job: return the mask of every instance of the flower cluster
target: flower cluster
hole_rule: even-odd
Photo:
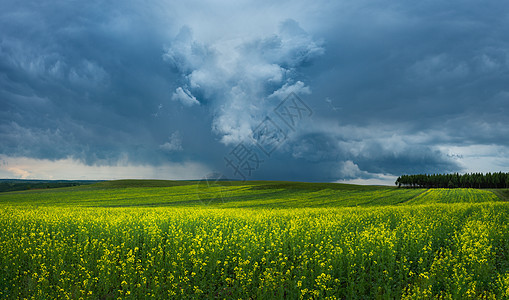
[[[509,278],[506,267],[509,248],[509,207],[503,203],[461,204],[367,208],[317,208],[276,210],[160,208],[92,208],[76,210],[71,208],[26,208],[4,207],[0,215],[0,298],[124,299],[192,297],[203,298],[345,298],[408,297],[425,298],[431,295],[457,298],[480,297],[507,297]]]

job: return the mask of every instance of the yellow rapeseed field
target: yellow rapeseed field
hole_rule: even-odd
[[[455,299],[507,299],[509,295],[509,206],[495,197],[488,202],[436,203],[361,207],[225,208],[218,206],[168,207],[82,207],[55,205],[36,206],[36,200],[30,205],[1,204],[0,216],[0,299],[7,299],[211,299],[319,299],[423,299],[432,298]],[[427,192],[436,195],[445,191],[430,190],[410,201],[420,202]],[[467,190],[467,198],[474,192]]]

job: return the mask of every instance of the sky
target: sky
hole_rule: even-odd
[[[0,4],[0,178],[47,179],[119,179],[123,178],[200,179],[221,174],[226,178],[241,180],[284,180],[373,184],[392,184],[400,174],[467,172],[509,172],[509,4],[505,0],[393,1],[337,0],[291,1],[80,1],[2,0]]]

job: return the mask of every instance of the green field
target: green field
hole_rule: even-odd
[[[456,299],[509,298],[509,207],[508,190],[443,189],[407,189],[339,184],[279,182],[220,182],[209,187],[197,181],[112,181],[77,187],[0,193],[0,299],[146,299],[184,298],[189,299],[300,299],[334,298],[341,299],[426,299],[433,298]]]

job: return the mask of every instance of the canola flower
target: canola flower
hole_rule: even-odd
[[[503,298],[509,296],[509,271],[507,261],[509,246],[509,207],[504,203],[450,204],[397,207],[392,206],[373,209],[360,208],[257,210],[238,209],[140,208],[92,208],[76,210],[71,208],[30,208],[2,207],[0,221],[0,299],[43,299],[56,298],[69,299],[212,298],[289,298],[293,299],[338,298],[424,298],[429,297],[462,298]]]

